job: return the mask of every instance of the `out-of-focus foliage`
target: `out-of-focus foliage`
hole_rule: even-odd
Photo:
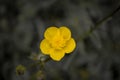
[[[74,38],[75,38],[77,45],[77,47],[75,51],[71,54],[66,56],[59,62],[55,62],[51,60],[44,65],[44,74],[47,80],[103,80],[120,80],[120,14],[120,10],[113,16],[109,19],[111,20],[105,22],[97,29],[91,34],[83,40],[79,39],[89,30],[98,22],[105,17],[115,10],[120,4],[120,0],[63,0],[8,0],[0,0],[0,64],[0,80],[29,80],[30,77],[41,69],[41,67],[36,66],[33,68],[29,68],[29,64],[33,63],[36,61],[30,59],[30,56],[36,54],[41,54],[41,50],[40,52],[39,47],[40,42],[43,38],[43,34],[46,28],[50,26],[60,26],[64,25],[69,27],[70,29]],[[26,73],[22,76],[16,76],[15,70],[17,65],[18,65],[21,64],[25,65],[28,69]]]

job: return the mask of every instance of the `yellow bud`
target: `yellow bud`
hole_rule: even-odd
[[[16,68],[16,74],[19,75],[24,75],[24,74],[26,70],[25,66],[21,65],[18,65]]]

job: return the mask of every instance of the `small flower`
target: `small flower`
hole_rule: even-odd
[[[67,27],[63,26],[59,28],[55,27],[50,27],[45,31],[44,35],[45,39],[42,40],[40,44],[40,48],[43,54],[48,55],[50,55],[51,58],[56,61],[59,61],[64,57],[65,53],[70,53],[75,49],[76,45],[75,41],[71,36],[71,32]]]
[[[25,66],[21,65],[18,65],[16,68],[16,74],[19,75],[23,75],[24,74],[26,70]]]

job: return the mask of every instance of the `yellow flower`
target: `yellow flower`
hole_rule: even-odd
[[[42,40],[40,44],[40,48],[43,54],[48,55],[50,55],[51,58],[56,61],[59,61],[64,57],[65,53],[70,53],[75,49],[76,45],[75,41],[71,36],[71,32],[67,27],[63,26],[59,28],[55,27],[50,27],[45,31],[44,36],[45,39]]]

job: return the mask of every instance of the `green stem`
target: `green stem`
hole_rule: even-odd
[[[85,34],[82,38],[78,38],[78,42],[79,41],[83,40],[87,37],[98,28],[104,23],[111,19],[113,15],[114,16],[120,9],[120,5],[118,8],[107,16],[105,17],[101,20],[94,25],[96,26],[91,26],[91,29],[85,33]]]
[[[28,68],[32,68],[38,66],[39,64],[42,70],[44,68],[44,64],[52,59],[49,57],[47,57],[44,61],[40,60],[33,64],[30,64]]]
[[[113,18],[111,17],[114,16],[120,9],[120,5],[117,9],[107,16],[105,17],[97,23],[96,22],[95,26],[91,26],[92,28],[88,31],[87,31],[83,37],[80,37],[76,40],[79,41],[77,42],[82,41],[87,37],[99,27],[101,26],[99,25],[102,25],[105,21],[106,23],[109,19]],[[73,61],[73,60],[76,56],[78,54],[73,54],[75,55],[71,56],[65,64],[66,64],[65,67],[65,69],[69,69],[70,64],[71,66],[71,61]]]

